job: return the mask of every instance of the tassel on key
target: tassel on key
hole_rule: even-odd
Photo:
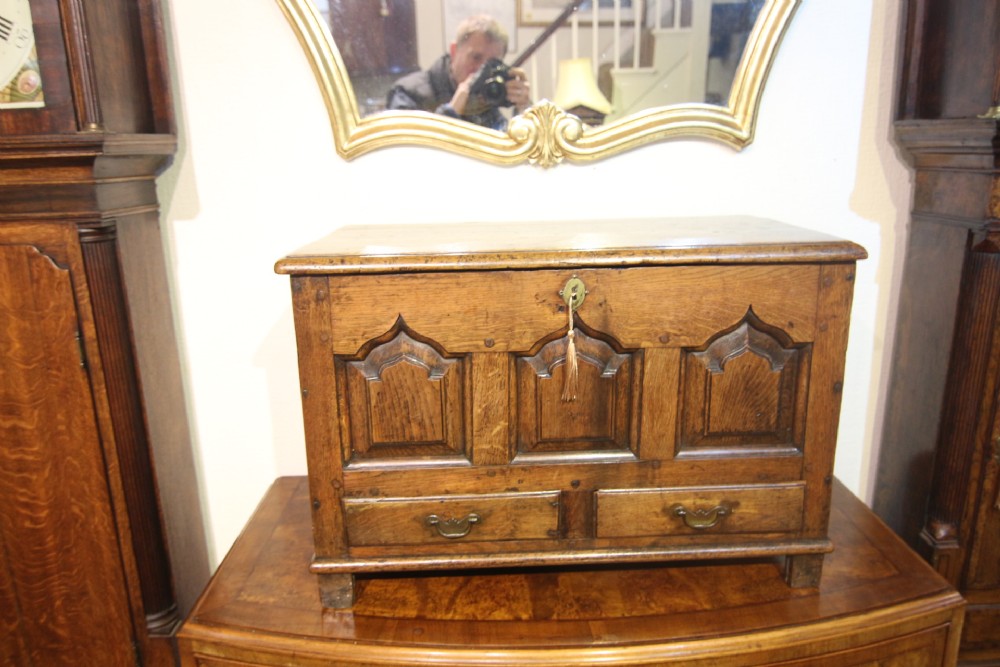
[[[568,321],[565,376],[562,400],[566,402],[576,401],[577,395],[577,389],[579,372],[578,363],[578,357],[575,340],[574,312],[583,302],[587,294],[587,290],[582,280],[574,275],[559,293],[567,305]]]
[[[574,321],[574,301],[571,297],[567,303],[568,319],[567,344],[564,385],[562,396],[562,400],[566,402],[575,401],[576,399],[579,370],[575,340]]]

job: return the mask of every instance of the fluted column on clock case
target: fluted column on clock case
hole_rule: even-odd
[[[80,225],[80,236],[99,345],[104,353],[102,357],[114,432],[133,542],[147,626],[151,632],[171,632],[179,619],[173,593],[169,559],[165,542],[148,436],[145,426],[143,405],[135,357],[132,351],[129,312],[121,276],[115,221],[103,221],[95,225]]]
[[[995,439],[992,418],[1000,378],[996,366],[1000,356],[1000,342],[996,330],[1000,303],[1000,233],[990,233],[983,238],[969,251],[965,264],[945,395],[953,398],[945,401],[942,409],[940,432],[926,522],[921,534],[925,553],[938,570],[956,586],[960,585],[967,551],[980,506],[968,502],[969,489],[977,487],[988,467],[997,467]]]

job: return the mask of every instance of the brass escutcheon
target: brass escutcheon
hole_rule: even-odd
[[[470,513],[466,517],[459,519],[450,518],[448,519],[443,519],[434,514],[430,515],[425,518],[425,523],[429,526],[436,528],[438,534],[445,538],[452,539],[460,538],[468,535],[472,528],[473,524],[478,523],[482,517],[475,513]]]
[[[559,292],[560,295],[571,311],[577,310],[583,302],[587,294],[587,290],[583,281],[574,275]]]

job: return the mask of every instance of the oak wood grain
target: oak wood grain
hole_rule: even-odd
[[[613,338],[622,349],[703,345],[710,337],[742,321],[749,307],[763,322],[780,327],[796,342],[808,341],[814,337],[819,273],[816,265],[702,266],[704,265],[595,270],[575,267],[562,270],[458,272],[419,274],[330,276],[332,348],[335,354],[354,355],[368,342],[387,333],[401,317],[411,331],[434,342],[448,352],[527,352],[540,341],[567,330],[566,306],[558,292],[574,274],[584,281],[590,294],[577,311],[578,319],[591,330]]]
[[[864,254],[856,245],[773,223],[743,219],[706,222],[697,236],[686,222],[634,224],[556,224],[533,238],[517,235],[516,227],[435,225],[390,249],[378,245],[380,228],[347,230],[277,265],[292,275],[310,478],[314,488],[316,550],[312,570],[322,576],[358,572],[511,565],[628,562],[790,554],[789,583],[815,587],[829,543],[826,530],[855,260]],[[535,493],[557,495],[538,530],[491,531],[498,525],[528,525],[521,503]],[[462,508],[446,520],[450,539],[436,541],[424,521],[434,503]],[[695,504],[677,509],[648,500],[662,497],[690,503],[692,487],[705,488]],[[348,580],[337,579],[334,591],[320,587],[324,600],[343,599]],[[366,268],[348,272],[341,261],[352,251]],[[571,279],[582,298],[574,302],[564,296]],[[716,498],[717,506],[701,507],[706,498]]]
[[[0,532],[3,560],[0,564],[0,624],[10,630],[0,642],[0,662],[17,665],[99,658],[109,665],[130,665],[134,661],[131,607],[118,544],[119,523],[105,471],[106,441],[106,411],[93,396],[91,382],[102,382],[91,373],[100,362],[86,292],[75,294],[74,272],[82,272],[82,257],[72,225],[50,225],[40,229],[25,226],[0,229],[0,359],[0,425],[4,431],[0,455]],[[90,648],[80,649],[77,628],[92,627]],[[19,239],[28,234],[52,255]]]
[[[330,482],[340,479],[343,456],[340,437],[346,426],[344,415],[348,409],[344,394],[337,395],[335,382],[344,383],[343,373],[336,373],[332,355],[325,354],[329,337],[325,326],[329,319],[329,297],[326,280],[322,278],[307,278],[292,284],[293,295],[302,295],[306,298],[293,298],[293,315],[295,323],[303,415],[315,439],[325,445],[307,449],[307,462],[312,474],[312,500],[313,516],[316,523],[317,550],[331,554],[346,554],[346,537],[341,513],[329,509],[339,504],[343,485]]]
[[[605,489],[595,493],[596,515],[596,534],[600,537],[630,537],[644,535],[656,536],[680,534],[692,534],[712,528],[719,532],[795,532],[801,527],[804,487],[800,484],[727,487],[678,487],[663,489]]]
[[[797,263],[853,261],[866,257],[865,251],[855,244],[822,233],[748,216],[726,218],[687,218],[410,225],[357,225],[344,227],[277,262],[278,273],[300,274],[379,273],[462,270],[538,269],[565,266],[610,267],[702,263]]]
[[[778,561],[763,559],[711,565],[692,563],[659,566],[463,572],[425,576],[359,577],[357,602],[352,610],[323,609],[315,594],[316,579],[308,572],[312,549],[308,486],[305,478],[282,478],[275,482],[178,635],[183,665],[468,665],[669,664],[734,666],[771,664],[834,665],[891,664],[954,665],[964,601],[841,485],[835,485],[830,527],[835,549],[828,557],[820,589],[791,589],[783,581]]]
[[[481,398],[472,405],[472,442],[474,443],[472,461],[477,466],[499,465],[508,462],[511,458],[510,445],[510,430],[514,424],[511,418],[511,393],[509,389],[511,380],[511,361],[507,355],[498,353],[478,353],[471,356],[471,394]]]
[[[75,471],[83,478],[66,483],[66,494],[81,490],[80,495],[51,494],[33,508],[46,513],[38,525],[72,513],[82,528],[111,512],[113,533],[95,530],[87,541],[49,539],[45,547],[30,542],[38,563],[63,560],[74,581],[68,593],[49,569],[19,573],[14,582],[22,591],[30,587],[40,596],[49,584],[51,613],[41,614],[33,604],[22,609],[28,620],[22,627],[45,625],[50,633],[71,635],[88,624],[79,602],[89,593],[94,630],[87,642],[77,641],[75,652],[30,663],[21,655],[10,664],[71,663],[169,665],[175,661],[172,634],[180,622],[160,515],[159,499],[151,462],[150,445],[123,272],[129,269],[116,235],[118,225],[155,223],[158,212],[155,178],[176,150],[159,0],[31,0],[31,13],[39,65],[44,85],[44,107],[9,109],[0,114],[0,235],[19,234],[45,254],[53,249],[49,225],[65,226],[82,246],[82,264],[63,263],[77,294],[77,306],[99,448],[85,427],[75,439],[52,438],[43,425],[33,435],[46,446],[38,450],[37,465],[48,455],[54,471],[68,451],[67,464],[92,455],[100,465]],[[55,356],[33,362],[52,365],[48,376],[52,398],[79,390],[67,374],[55,372],[55,363],[66,362],[79,371],[79,361]],[[44,654],[46,644],[36,636],[25,639],[8,634],[0,638],[0,649],[23,642]],[[33,493],[33,474],[8,480],[10,492]],[[39,323],[35,335],[54,340],[58,332],[45,330],[44,324],[58,325],[55,317]],[[111,617],[103,607],[113,608],[124,598],[126,611]],[[0,417],[0,442],[15,441]],[[105,495],[81,492],[86,486],[104,489]],[[153,355],[176,355],[176,349],[160,348]],[[24,431],[15,437],[22,446],[32,438]],[[31,290],[29,286],[4,283],[3,288]],[[79,410],[79,403],[67,401],[67,410]],[[8,316],[31,318],[28,310]],[[3,325],[12,335],[25,331]],[[4,555],[17,550],[7,542]],[[75,543],[81,551],[66,555]],[[158,401],[157,411],[171,411]],[[14,374],[37,372],[27,367]],[[183,447],[182,439],[168,444]]]
[[[556,535],[559,527],[559,492],[545,492],[471,495],[432,497],[386,498],[373,500],[353,499],[345,501],[345,520],[350,541],[353,546],[438,544],[458,536],[449,537],[446,522],[459,522],[470,517],[476,517],[467,527],[467,534],[461,536],[464,542],[513,540],[518,539],[546,539]],[[449,530],[454,534],[466,527],[456,526]],[[436,517],[434,522],[429,521],[430,517]]]

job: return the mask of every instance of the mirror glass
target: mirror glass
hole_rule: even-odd
[[[799,0],[278,0],[306,50],[326,99],[338,151],[346,158],[393,144],[432,145],[505,165],[525,161],[548,167],[563,161],[597,160],[647,142],[678,136],[704,136],[740,148],[752,141],[754,121],[766,72]],[[429,79],[418,74],[430,70],[445,78],[446,97],[455,91],[454,76],[462,51],[452,59],[457,31],[465,17],[481,14],[492,16],[508,38],[506,53],[492,53],[503,60],[471,89],[482,114],[459,116],[439,97],[425,110],[388,93],[400,79],[409,75],[407,91],[429,92]],[[504,91],[513,91],[504,81],[515,76],[528,81],[531,106],[508,106]]]

